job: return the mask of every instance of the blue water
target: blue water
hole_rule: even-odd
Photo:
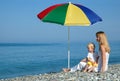
[[[32,75],[46,73],[55,72],[59,72],[61,71],[63,67],[67,67],[67,43],[47,43],[31,44],[27,44],[7,43],[3,43],[5,44],[0,44],[0,79],[5,78],[10,78],[15,77],[28,75]],[[71,67],[78,63],[79,61],[87,55],[87,50],[86,46],[88,42],[78,42],[80,43],[71,42],[70,46],[71,54]],[[111,50],[110,58],[109,60],[109,64],[115,64],[120,63],[120,43],[119,41],[117,42],[110,42]],[[98,44],[96,43],[95,43],[96,45]],[[96,50],[98,49],[97,47]]]

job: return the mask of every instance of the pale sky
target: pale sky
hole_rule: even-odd
[[[101,22],[99,22],[95,24],[88,27],[71,27],[70,36],[70,40],[73,41],[94,41],[95,39],[95,33],[102,30],[103,31],[107,34],[108,40],[112,41],[115,40],[120,41],[120,35],[119,37],[120,29],[120,11],[119,7],[120,3],[120,0],[0,0],[0,43],[23,43],[32,43],[51,42],[62,42],[67,41],[67,27],[64,26],[51,23],[47,23],[43,22],[37,18],[37,14],[46,8],[55,4],[62,3],[70,2],[74,3],[81,4],[89,8],[102,18],[104,20]]]

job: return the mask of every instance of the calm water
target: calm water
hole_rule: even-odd
[[[4,78],[8,78],[20,76],[29,75],[39,74],[53,72],[57,72],[61,71],[63,67],[67,67],[67,43],[51,43],[33,44],[17,44],[13,43],[15,44],[0,44],[0,79]],[[86,46],[88,42],[82,42],[80,43],[71,43],[70,47],[71,51],[71,67],[78,63],[79,61],[87,55],[87,51]],[[109,64],[115,64],[120,63],[120,43],[119,41],[117,42],[110,42],[111,50],[112,48],[110,56]],[[96,49],[98,49],[97,47]]]

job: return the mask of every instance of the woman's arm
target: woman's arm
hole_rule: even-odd
[[[104,72],[105,71],[106,63],[106,51],[104,46],[102,45],[100,46],[101,50],[102,61],[102,65],[101,72]]]

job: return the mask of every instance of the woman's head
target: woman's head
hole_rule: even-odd
[[[106,49],[107,52],[110,52],[110,48],[108,43],[106,35],[103,31],[100,31],[96,33],[96,39],[99,43],[100,45],[104,45]]]
[[[101,43],[102,43],[107,40],[105,33],[102,31],[100,31],[96,33],[96,40]]]
[[[95,44],[93,43],[89,43],[87,46],[89,52],[94,52],[95,48]]]

